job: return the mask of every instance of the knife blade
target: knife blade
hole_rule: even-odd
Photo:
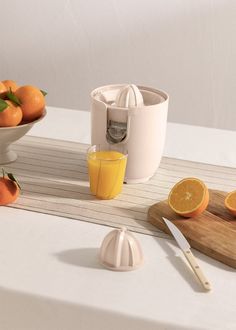
[[[169,220],[163,217],[162,218],[163,220],[166,225],[169,229],[174,238],[185,256],[190,265],[200,282],[204,288],[204,289],[208,291],[211,290],[211,286],[209,282],[203,273],[194,256],[191,251],[191,248],[188,242],[180,230]]]

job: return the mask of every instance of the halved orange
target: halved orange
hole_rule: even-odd
[[[174,185],[170,192],[168,197],[168,201],[169,205],[173,211],[180,215],[184,217],[194,217],[200,214],[205,210],[208,205],[209,201],[209,192],[207,186],[200,180],[196,178],[185,178]]]
[[[225,206],[232,214],[236,216],[236,191],[231,191],[233,192],[228,193],[225,199]]]

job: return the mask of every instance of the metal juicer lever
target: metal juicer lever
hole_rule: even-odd
[[[118,143],[124,140],[126,136],[127,132],[127,123],[123,123],[110,120],[108,122],[107,134],[107,138],[108,142],[113,143]]]

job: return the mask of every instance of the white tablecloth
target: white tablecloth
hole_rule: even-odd
[[[145,257],[144,267],[136,271],[119,273],[106,270],[99,266],[96,256],[103,237],[112,229],[103,226],[5,207],[1,207],[0,238],[0,330],[7,330],[61,330],[84,329],[108,330],[125,329],[129,330],[170,329],[212,329],[217,330],[236,329],[236,291],[235,270],[220,263],[196,251],[193,251],[206,275],[212,283],[213,291],[205,294],[194,277],[179,249],[173,241],[136,234],[142,245]],[[231,166],[236,166],[236,133],[232,132],[170,123],[168,125],[165,155],[180,158]],[[33,128],[30,134],[35,135],[84,142],[89,142],[89,113],[62,109],[49,108],[47,118]]]

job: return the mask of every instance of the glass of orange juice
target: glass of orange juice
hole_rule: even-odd
[[[87,156],[90,187],[91,192],[99,199],[111,199],[117,196],[121,192],[124,179],[127,160],[127,156],[128,156],[126,152],[122,153],[112,149],[112,144],[110,147],[99,145],[94,145],[88,149]]]

